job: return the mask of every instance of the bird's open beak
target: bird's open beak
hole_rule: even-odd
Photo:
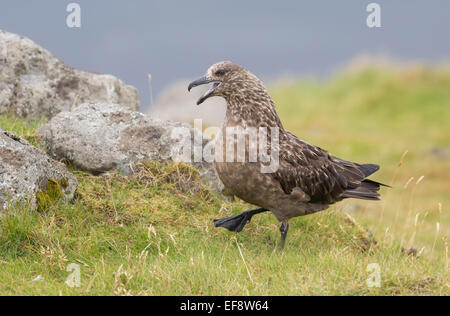
[[[188,91],[190,92],[191,89],[197,86],[198,86],[211,83],[213,82],[213,84],[211,88],[202,96],[200,98],[197,102],[197,106],[201,104],[213,94],[215,90],[220,84],[220,82],[210,80],[205,77],[203,77],[199,79],[194,81],[189,84]]]

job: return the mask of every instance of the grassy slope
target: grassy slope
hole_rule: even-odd
[[[115,173],[102,177],[94,177],[81,172],[75,172],[80,182],[78,199],[72,204],[61,201],[47,209],[33,214],[21,209],[16,210],[17,215],[3,218],[0,224],[0,294],[106,294],[221,295],[264,294],[272,295],[327,294],[349,295],[362,294],[449,294],[448,274],[443,237],[448,235],[450,219],[446,209],[449,204],[449,162],[429,155],[431,146],[449,146],[450,92],[450,73],[412,70],[406,72],[366,71],[340,77],[328,83],[304,82],[289,86],[277,87],[272,90],[280,114],[287,128],[303,138],[331,151],[340,157],[358,161],[380,163],[384,168],[373,178],[395,185],[394,189],[384,193],[384,201],[377,203],[350,201],[338,205],[325,212],[293,220],[285,250],[281,253],[275,250],[279,239],[278,224],[270,214],[258,215],[240,235],[214,229],[211,219],[243,211],[249,206],[239,201],[231,203],[210,192],[199,184],[196,173],[186,166],[149,163],[141,165],[136,176],[127,178]],[[13,130],[34,142],[33,131],[40,122],[19,121],[7,116],[0,116],[0,128]],[[71,288],[63,284],[70,273],[65,270],[71,262],[81,266],[81,288]],[[365,270],[370,263],[379,263],[381,270],[381,288],[368,288],[365,283],[370,273]],[[346,211],[372,231],[379,242],[378,247],[370,246],[365,233],[346,219]],[[419,249],[425,247],[419,257],[406,256],[400,251],[410,243]],[[397,163],[405,149],[410,151],[399,169]],[[414,177],[407,188],[402,188],[409,177]],[[440,222],[440,232],[436,236],[436,222]],[[43,276],[43,281],[31,281],[39,275]],[[441,215],[437,206],[439,202],[443,205]],[[417,179],[423,175],[424,179],[416,185]],[[417,226],[413,222],[418,212]]]

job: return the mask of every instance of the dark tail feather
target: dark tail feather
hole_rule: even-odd
[[[358,165],[359,168],[362,173],[367,177],[371,175],[377,171],[378,171],[380,167],[378,165],[372,164],[365,164],[363,165]]]
[[[382,186],[386,187],[391,188],[391,186],[381,183],[368,179],[364,179],[366,180],[362,180],[364,181],[362,182],[371,183],[375,185]]]
[[[369,200],[379,200],[380,195],[378,192],[381,184],[377,182],[370,180],[366,179],[361,182],[360,186],[354,189],[344,191],[343,196],[345,198],[353,198]]]
[[[345,191],[342,197],[347,198],[353,198],[367,200],[380,200],[380,194],[371,192],[361,192],[357,190],[348,190],[350,191]]]
[[[344,191],[342,196],[345,198],[353,198],[369,200],[379,200],[380,195],[378,192],[381,186],[390,187],[390,186],[368,179],[364,179],[359,186],[353,189],[348,190]],[[363,165],[358,165],[359,170],[363,173],[365,177],[367,177],[378,171],[380,167],[374,164],[365,164]]]

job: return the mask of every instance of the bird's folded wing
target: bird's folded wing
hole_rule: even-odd
[[[326,151],[302,141],[290,134],[290,139],[280,146],[280,165],[278,171],[272,175],[280,184],[283,190],[287,194],[291,194],[295,188],[299,188],[310,197],[309,203],[325,203],[330,204],[336,202],[345,198],[344,192],[348,190],[353,190],[359,187],[366,176],[360,168],[360,165],[333,157]]]

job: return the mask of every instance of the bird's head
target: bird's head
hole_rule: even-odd
[[[209,98],[215,96],[223,97],[228,101],[232,98],[246,92],[258,90],[266,90],[260,80],[246,69],[236,64],[229,61],[223,61],[225,62],[220,62],[213,65],[208,69],[204,77],[194,81],[189,84],[188,91],[197,86],[212,83],[211,88],[197,101],[197,105],[199,105]]]

